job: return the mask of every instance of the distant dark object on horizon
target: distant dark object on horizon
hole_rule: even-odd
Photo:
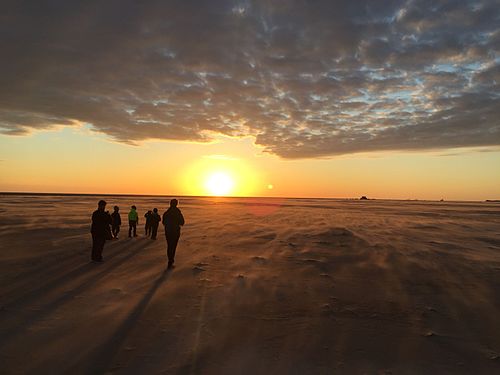
[[[363,196],[359,199],[362,200],[367,200],[369,199],[365,196]]]
[[[500,200],[488,200],[490,199],[486,200],[486,202],[493,203],[500,203]]]

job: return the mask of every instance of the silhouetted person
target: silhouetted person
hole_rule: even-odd
[[[146,236],[150,236],[151,234],[151,219],[152,211],[150,210],[148,210],[146,214],[144,216],[146,220],[145,221],[145,234]]]
[[[158,213],[158,209],[156,208],[154,208],[152,214],[151,212],[150,221],[151,239],[156,240],[158,227],[160,222],[161,222],[161,218],[159,214]]]
[[[170,207],[163,215],[162,221],[165,228],[165,234],[167,242],[168,269],[173,267],[176,249],[180,235],[180,227],[185,224],[184,218],[181,212],[177,207],[178,202],[177,199],[172,199],[170,202]]]
[[[112,234],[113,238],[117,239],[118,238],[118,234],[120,231],[121,221],[121,217],[119,212],[119,208],[118,206],[114,206],[114,211],[111,215],[111,220],[112,218],[111,224]]]
[[[92,246],[91,260],[94,262],[103,262],[102,254],[104,246],[106,239],[110,237],[111,232],[110,231],[111,217],[108,212],[105,211],[106,203],[103,199],[98,202],[98,209],[92,213],[92,219],[91,232],[93,241]]]
[[[129,224],[129,228],[128,237],[132,237],[132,230],[133,232],[133,236],[137,238],[137,226],[139,221],[138,218],[138,214],[136,210],[136,206],[134,205],[133,205],[128,215]]]

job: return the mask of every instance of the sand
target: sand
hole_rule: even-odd
[[[145,237],[141,222],[139,238],[127,239],[124,224],[119,240],[106,242],[103,264],[89,264],[91,240],[89,232],[89,218],[100,197],[0,195],[0,353],[1,373],[12,374],[80,373],[251,374],[500,374],[500,204],[494,203],[374,201],[299,199],[181,198],[180,205],[186,219],[178,249],[175,270],[166,271],[166,243],[162,231],[156,242]],[[105,197],[110,206],[119,204],[124,219],[128,207],[135,203],[141,216],[153,206],[165,211],[169,199],[157,197]]]

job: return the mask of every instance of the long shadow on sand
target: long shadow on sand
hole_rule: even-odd
[[[114,333],[110,335],[109,339],[97,348],[85,358],[81,359],[70,368],[66,373],[76,373],[103,374],[107,372],[115,356],[118,352],[122,344],[127,338],[129,333],[134,327],[154,296],[159,287],[170,277],[170,271],[165,270],[154,282],[146,293]]]
[[[8,310],[16,307],[30,301],[38,298],[51,290],[59,287],[68,281],[74,280],[78,277],[85,274],[99,266],[89,263],[84,263],[68,271],[35,289],[32,290],[4,304],[1,308]],[[118,249],[106,256],[105,262],[103,265],[109,270],[105,265],[110,263],[111,260],[123,253],[123,250],[127,250],[134,251],[139,250],[145,247],[141,242],[137,245],[129,249]],[[26,289],[26,285],[22,285],[22,286],[10,292],[10,294],[18,295],[22,291]],[[38,275],[40,276],[44,276],[56,270],[56,268],[45,271],[44,275]],[[66,265],[64,264],[58,263],[57,270]],[[30,280],[34,280],[33,275],[30,275]],[[79,263],[82,263],[79,258]],[[32,283],[27,285],[32,285]]]
[[[81,284],[58,298],[47,304],[45,304],[41,310],[34,311],[21,319],[16,319],[15,324],[10,324],[8,329],[2,330],[2,334],[0,340],[0,347],[4,346],[13,336],[21,334],[25,331],[35,322],[50,314],[66,302],[71,300],[83,292],[88,288],[96,284],[113,270],[142,252],[138,250],[144,249],[147,245],[144,246],[137,246],[131,249],[129,254],[113,263],[108,260],[105,264],[99,265],[96,267],[103,267],[100,272],[89,274],[87,278]],[[60,287],[62,282],[74,279],[92,269],[97,265],[86,264],[70,272],[69,272],[44,286],[33,291],[4,307],[5,310],[20,306],[31,299],[35,299],[44,293],[59,286]]]
[[[15,274],[17,280],[28,280],[21,286],[8,292],[12,294],[19,290],[25,289],[25,285],[29,285],[29,281],[34,277],[42,276],[62,267],[60,266],[72,267],[77,263],[81,263],[81,261],[74,252],[68,253],[68,248],[60,248],[50,253],[50,255],[45,254],[41,254],[31,257],[20,262],[12,262],[10,265],[8,260],[1,263],[1,267],[18,266],[23,270]],[[85,253],[88,254],[89,251],[86,249]],[[54,262],[55,259],[58,262]]]

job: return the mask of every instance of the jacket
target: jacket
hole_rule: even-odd
[[[168,232],[180,233],[180,226],[184,225],[185,221],[183,216],[180,210],[176,207],[170,207],[163,215],[162,222],[165,227],[165,231]]]
[[[110,232],[111,217],[109,213],[102,210],[97,210],[93,212],[92,217],[91,231],[92,235],[96,237],[107,238]]]
[[[129,211],[128,217],[129,221],[137,221],[138,223],[138,214],[136,210],[135,209],[131,209],[130,213]]]
[[[114,212],[111,214],[112,224],[113,226],[117,226],[121,225],[121,217],[119,213],[120,212]]]

